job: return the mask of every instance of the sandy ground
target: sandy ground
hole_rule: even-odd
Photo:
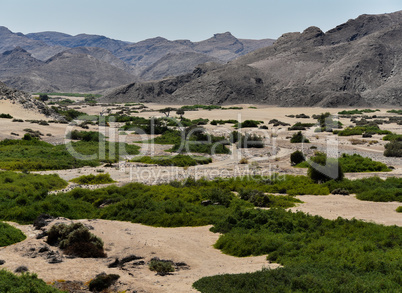
[[[157,228],[124,222],[97,220],[82,220],[81,222],[95,228],[91,232],[103,239],[108,257],[104,259],[71,259],[63,258],[63,262],[58,264],[48,264],[46,260],[39,256],[32,258],[23,255],[29,253],[31,248],[42,247],[45,241],[34,239],[38,231],[33,230],[33,226],[22,226],[10,223],[20,229],[27,235],[28,239],[20,243],[0,249],[0,259],[7,261],[3,267],[13,271],[20,265],[26,265],[30,271],[34,271],[41,278],[47,282],[52,282],[57,280],[82,281],[86,282],[94,278],[98,274],[103,272],[120,275],[119,290],[137,290],[137,292],[198,292],[192,288],[192,284],[201,277],[230,273],[241,273],[257,271],[263,268],[277,268],[278,264],[271,264],[266,260],[266,256],[238,258],[222,254],[219,250],[215,250],[212,246],[217,240],[220,234],[215,234],[209,231],[209,227],[183,228]],[[130,255],[142,256],[146,264],[153,257],[187,263],[188,268],[174,272],[171,276],[158,276],[148,269],[148,264],[134,266],[131,262],[122,268],[108,268],[107,265],[111,263],[117,258],[121,259]],[[66,221],[55,220],[54,223]],[[57,250],[53,246],[51,250]]]
[[[225,273],[239,273],[256,271],[264,267],[276,267],[267,262],[265,257],[236,258],[225,255],[212,247],[220,235],[209,232],[209,227],[185,228],[156,228],[123,222],[96,220],[82,220],[94,228],[93,232],[104,240],[108,255],[107,259],[93,260],[65,259],[61,264],[48,264],[44,258],[40,257],[33,258],[25,256],[30,248],[43,245],[43,240],[36,240],[32,226],[21,226],[14,224],[28,235],[27,241],[4,248],[0,248],[0,259],[6,260],[5,268],[13,270],[20,265],[24,265],[48,282],[60,279],[88,281],[101,272],[121,274],[121,288],[146,292],[193,292],[192,283],[202,277]],[[306,173],[306,169],[292,168],[289,163],[289,155],[299,148],[310,155],[314,152],[311,145],[324,152],[328,149],[327,142],[336,138],[337,143],[329,148],[332,155],[336,156],[342,153],[357,153],[391,165],[395,168],[391,173],[363,173],[345,174],[352,179],[373,176],[384,178],[392,176],[402,177],[402,158],[387,158],[383,156],[385,142],[377,135],[365,140],[360,137],[338,137],[330,134],[306,132],[312,143],[303,145],[290,143],[288,138],[295,132],[288,132],[286,127],[273,127],[269,125],[269,130],[246,129],[242,131],[257,132],[266,137],[266,147],[259,149],[232,150],[232,155],[214,155],[212,164],[187,168],[163,167],[133,163],[122,161],[111,168],[99,167],[68,170],[37,172],[43,174],[58,173],[65,181],[86,174],[98,174],[99,170],[106,172],[121,185],[134,181],[149,184],[155,184],[192,176],[198,178],[203,176],[209,178],[258,174],[267,175],[272,173],[301,175]],[[330,195],[326,196],[305,196],[298,197],[304,202],[293,209],[331,219],[339,217],[354,218],[386,225],[395,225],[402,226],[402,214],[398,214],[395,210],[401,203],[379,203],[359,201],[353,196]],[[236,105],[245,108],[241,110],[203,110],[186,112],[184,116],[191,119],[204,118],[212,119],[261,120],[267,125],[269,120],[275,119],[292,124],[298,122],[315,122],[315,119],[300,119],[285,117],[291,114],[319,114],[324,112],[337,113],[341,109],[313,108],[282,108],[269,106],[253,105]],[[126,266],[124,270],[107,268],[107,264],[111,263],[115,257],[124,257],[131,254],[144,257],[144,261],[148,262],[152,257],[158,257],[188,264],[190,269],[176,272],[170,276],[160,277],[149,271],[147,266]],[[76,128],[63,124],[52,124],[48,126],[41,126],[27,122],[19,123],[6,119],[0,119],[0,139],[17,138],[11,132],[23,136],[25,128],[42,131],[44,140],[54,144],[63,143],[65,134]],[[48,120],[42,115],[24,111],[20,108],[0,100],[0,113],[9,113],[17,119]],[[157,146],[153,150],[149,144],[140,144],[144,155],[162,155],[171,146]],[[129,133],[115,137],[108,135],[111,140],[119,140],[131,143],[152,138],[135,135]],[[113,113],[118,110],[115,106],[93,106],[79,109],[85,113],[98,115],[110,108]],[[228,133],[234,129],[228,124],[224,126],[205,126],[209,131],[216,135]],[[141,117],[162,116],[157,110],[167,106],[161,105],[147,104],[148,108],[157,111],[134,114]],[[402,134],[402,127],[395,124],[386,124],[379,127]],[[375,115],[382,116],[390,116],[384,108]],[[117,128],[107,128],[108,133],[118,133]],[[351,125],[350,119],[341,119],[344,125]],[[249,164],[239,164],[240,158],[246,158]],[[354,145],[352,139],[359,139],[363,144]],[[271,133],[276,133],[278,137],[272,138]],[[99,130],[94,125],[90,130]],[[73,188],[77,185],[70,185],[69,189]],[[89,188],[97,188],[102,186],[93,186]]]

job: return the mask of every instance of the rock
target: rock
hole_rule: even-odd
[[[56,218],[46,214],[42,214],[36,218],[33,224],[33,225],[35,229],[39,230],[44,227],[45,227]]]
[[[4,260],[0,260],[0,265],[4,265],[5,263],[5,261]]]
[[[29,271],[27,267],[25,266],[19,266],[15,271],[15,273],[24,273]]]

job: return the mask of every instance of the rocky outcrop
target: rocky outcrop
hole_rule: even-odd
[[[51,109],[44,103],[31,97],[29,94],[7,87],[4,83],[0,82],[0,100],[10,100],[14,104],[19,104],[24,108],[28,110],[38,112],[47,116],[55,120],[65,120]]]

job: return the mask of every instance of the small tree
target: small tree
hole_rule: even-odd
[[[160,109],[159,112],[165,114],[167,118],[168,117],[169,117],[171,111],[173,111],[176,109],[169,107],[165,107],[167,108]]]
[[[49,96],[45,94],[44,95],[40,94],[42,95],[39,95],[39,100],[43,102],[45,102],[49,100]]]
[[[290,141],[292,143],[308,143],[310,142],[307,138],[306,139],[303,135],[301,131],[299,131],[299,132],[293,135]]]
[[[402,142],[400,141],[395,140],[385,145],[385,147],[384,156],[389,157],[402,157]]]
[[[305,161],[305,157],[303,153],[300,151],[296,151],[292,153],[290,157],[292,167],[293,166],[294,166]]]
[[[181,115],[180,116],[181,121],[183,118],[184,113],[185,115],[185,111],[182,109],[178,109],[176,112],[177,115]]]

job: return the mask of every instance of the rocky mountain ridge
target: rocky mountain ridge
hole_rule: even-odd
[[[224,65],[198,68],[195,72],[201,72],[201,74],[186,75],[157,82],[140,83],[136,82],[123,87],[102,98],[103,102],[117,101],[122,102],[141,101],[167,103],[185,103],[189,104],[204,103],[216,104],[255,103],[289,106],[321,106],[326,107],[349,106],[402,106],[402,44],[400,40],[402,36],[402,11],[390,14],[376,15],[364,15],[340,25],[325,33],[316,27],[310,27],[300,33],[288,33],[283,35],[271,46],[260,49],[240,57]]]
[[[57,32],[46,32],[25,34],[15,33],[4,27],[0,27],[0,79],[9,85],[25,91],[42,91],[61,90],[69,92],[77,90],[86,92],[103,90],[108,87],[115,87],[130,82],[141,80],[157,80],[169,76],[191,73],[198,64],[206,62],[215,62],[222,63],[232,60],[249,52],[273,43],[272,39],[256,40],[239,40],[229,33],[216,34],[210,39],[199,42],[192,42],[188,40],[180,40],[172,41],[159,37],[135,43],[131,43],[108,38],[104,36],[81,34],[74,36]],[[77,67],[83,70],[62,71],[56,66],[48,66],[61,52],[65,58],[69,58],[70,69]],[[79,56],[83,54],[94,57],[102,63],[97,71],[93,71],[93,66],[89,66],[87,70],[77,62],[82,60]],[[79,85],[71,84],[72,73],[81,81]],[[16,47],[25,51],[23,58],[17,58]],[[110,81],[107,74],[101,71],[107,69],[111,72],[110,76],[117,75],[115,79]],[[7,52],[13,52],[12,58],[5,59],[1,54]],[[93,76],[90,83],[84,84],[89,75]],[[126,76],[120,71],[126,71]],[[40,70],[36,67],[41,64]],[[67,72],[66,76],[62,75]]]

